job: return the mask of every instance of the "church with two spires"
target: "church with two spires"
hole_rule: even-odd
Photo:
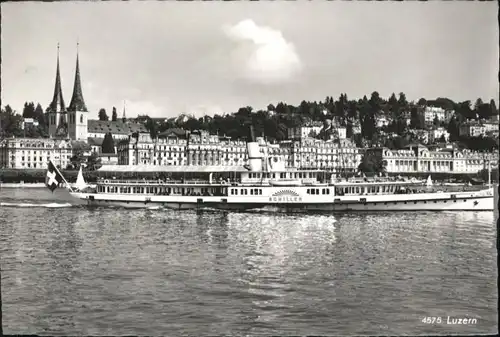
[[[79,55],[77,54],[75,75],[72,98],[68,107],[66,107],[62,93],[59,60],[59,45],[58,47],[57,64],[55,85],[53,99],[46,111],[48,113],[49,125],[49,136],[52,138],[68,138],[74,140],[87,141],[88,133],[88,110],[85,104],[82,91],[79,66]]]
[[[125,122],[125,110],[121,121],[102,121],[89,118],[89,112],[85,103],[82,90],[79,62],[79,55],[77,51],[73,91],[71,100],[69,106],[66,105],[63,97],[59,61],[59,45],[58,47],[56,73],[54,92],[52,101],[46,110],[49,121],[49,136],[52,138],[61,138],[87,142],[93,144],[99,145],[102,141],[105,134],[109,132],[116,139],[124,139],[134,132],[148,132],[142,124]],[[97,116],[97,111],[93,115]]]

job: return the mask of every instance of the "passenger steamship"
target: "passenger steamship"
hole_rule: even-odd
[[[211,209],[234,210],[266,209],[276,211],[297,212],[306,211],[439,211],[494,211],[494,201],[493,190],[490,186],[477,191],[445,192],[429,186],[429,182],[407,181],[381,181],[347,180],[339,181],[327,171],[317,170],[286,169],[283,160],[279,157],[266,157],[261,155],[258,142],[252,141],[247,143],[249,162],[248,167],[203,167],[187,166],[169,167],[165,170],[173,176],[181,174],[183,179],[138,180],[100,179],[94,187],[86,187],[82,184],[83,176],[78,178],[80,182],[77,187],[69,185],[54,165],[50,165],[51,169],[48,173],[49,186],[53,191],[55,177],[59,177],[65,182],[71,196],[90,206],[115,206],[129,208],[142,208],[161,207],[179,210],[190,209]],[[157,168],[144,166],[134,166],[141,172],[156,170]],[[115,166],[116,170],[128,171],[132,168]]]

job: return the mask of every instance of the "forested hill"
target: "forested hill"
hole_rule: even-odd
[[[159,122],[158,119],[153,119],[144,114],[136,119],[143,121],[153,136],[169,128],[179,127],[189,130],[206,130],[213,134],[225,135],[234,138],[248,137],[249,125],[253,125],[257,136],[264,135],[271,140],[282,140],[287,138],[287,128],[299,126],[309,122],[316,121],[322,122],[326,119],[336,120],[339,124],[347,128],[348,137],[352,136],[352,125],[359,125],[362,131],[361,136],[365,139],[372,139],[381,131],[375,127],[377,118],[383,116],[390,117],[392,121],[389,129],[399,133],[406,127],[406,123],[403,119],[404,114],[411,114],[413,128],[423,128],[419,111],[427,106],[441,107],[446,110],[454,110],[457,116],[451,123],[452,131],[456,132],[457,126],[468,119],[486,119],[499,113],[494,100],[484,103],[481,99],[477,99],[473,105],[471,101],[457,102],[447,98],[439,98],[432,100],[421,99],[416,102],[408,102],[405,93],[393,94],[387,99],[382,98],[377,92],[373,92],[369,98],[365,96],[357,100],[348,98],[346,94],[341,94],[337,100],[330,96],[320,102],[314,101],[302,101],[297,107],[280,101],[277,105],[269,104],[266,110],[255,110],[249,106],[240,108],[237,112],[227,113],[220,115],[199,117],[173,118]],[[48,119],[41,106],[26,102],[22,113],[16,113],[8,105],[2,109],[0,117],[2,136],[11,136],[44,137],[48,136]],[[25,130],[21,130],[21,122],[23,118],[33,118],[39,122],[39,126]],[[109,119],[103,107],[94,117],[104,120]],[[112,121],[117,119],[116,109],[113,107]]]

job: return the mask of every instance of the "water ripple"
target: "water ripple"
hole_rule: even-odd
[[[0,206],[0,250],[4,332],[11,334],[69,335],[275,335],[416,334],[497,333],[496,230],[492,213],[397,213],[314,215],[274,215],[270,213],[178,212],[162,210],[89,209],[77,207],[60,208]],[[42,191],[0,191],[0,199],[2,203],[47,205],[67,203],[64,198]],[[426,316],[476,317],[480,323],[471,326],[427,325],[420,321]]]

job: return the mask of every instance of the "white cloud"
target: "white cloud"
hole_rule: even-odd
[[[227,26],[223,28],[226,35],[238,43],[233,51],[233,55],[236,66],[241,68],[241,61],[244,65],[242,76],[250,80],[266,83],[275,83],[289,80],[301,70],[301,61],[295,49],[294,45],[285,39],[281,31],[269,27],[259,26],[252,20],[246,19],[233,26]]]

